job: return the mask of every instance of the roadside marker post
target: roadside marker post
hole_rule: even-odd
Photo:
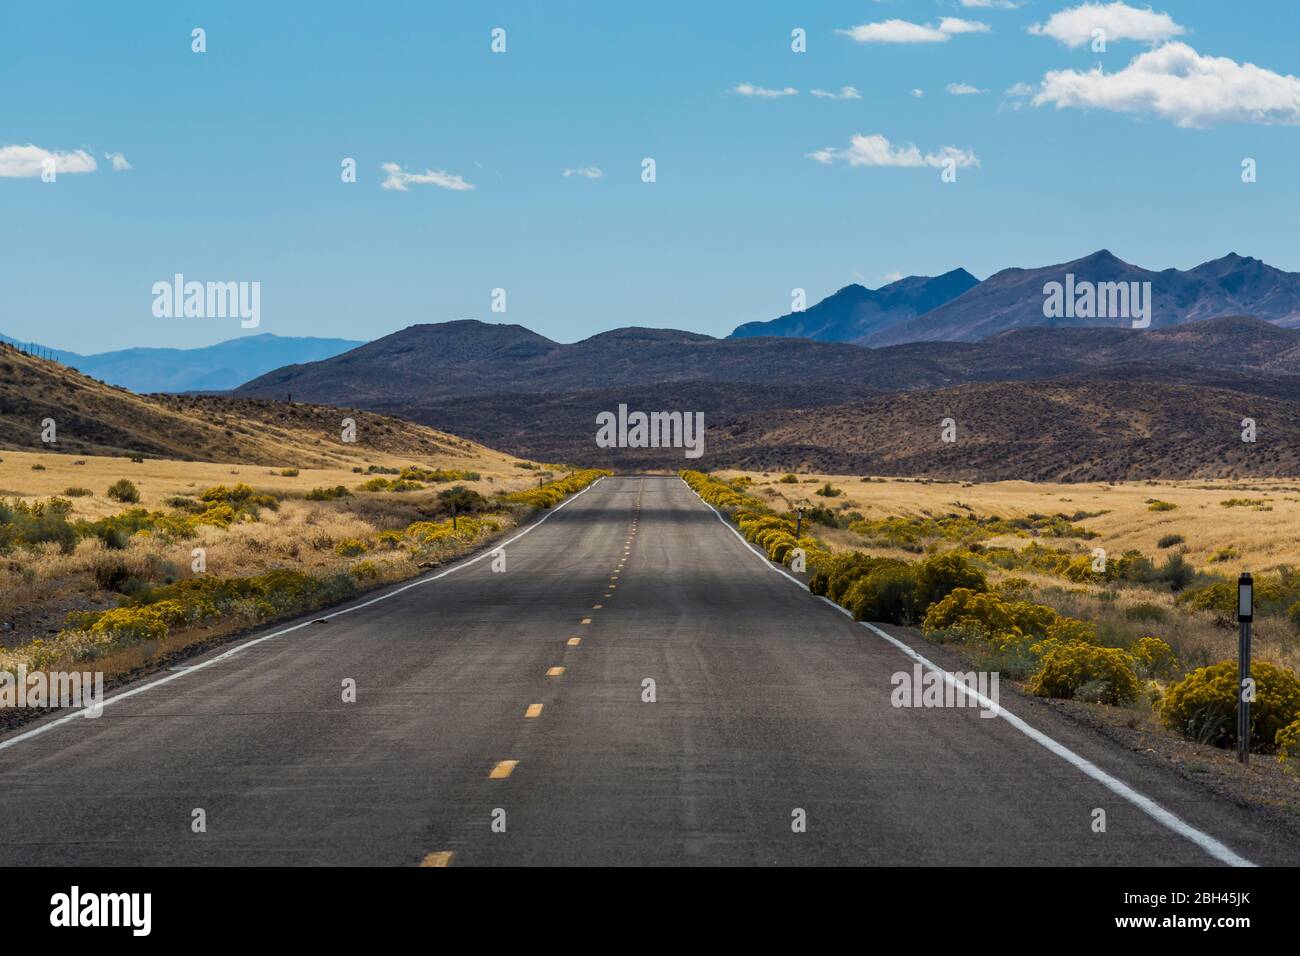
[[[1251,628],[1253,617],[1253,582],[1250,572],[1242,572],[1238,584],[1238,618],[1240,627],[1239,652],[1237,727],[1238,758],[1240,763],[1247,764],[1249,759],[1250,729],[1250,712],[1251,700],[1246,691],[1250,684]]]

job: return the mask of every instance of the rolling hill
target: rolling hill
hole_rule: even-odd
[[[99,382],[63,365],[0,347],[0,448],[96,455],[136,455],[187,460],[294,466],[358,463],[369,453],[451,457],[507,456],[433,429],[365,411],[353,411],[318,405],[209,396],[141,395]],[[341,442],[341,419],[346,416],[356,419],[356,444]],[[44,444],[40,436],[46,418],[55,421],[57,444]]]

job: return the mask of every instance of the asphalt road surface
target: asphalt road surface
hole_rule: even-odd
[[[979,708],[902,708],[891,705],[891,676],[914,667],[904,650],[813,596],[767,564],[677,478],[625,477],[601,480],[505,547],[505,571],[489,556],[286,633],[282,624],[132,686],[132,696],[110,701],[99,720],[48,718],[0,741],[0,865],[43,864],[665,864],[1198,865],[1296,863],[1300,852],[1249,811],[1208,795],[1143,755],[1128,752],[1031,701],[1002,692],[1010,718],[981,718]],[[935,662],[936,650],[905,631],[889,630]],[[356,702],[342,700],[347,679],[356,681]],[[1097,809],[1105,810],[1105,832],[1094,832]],[[193,831],[198,809],[207,829]]]

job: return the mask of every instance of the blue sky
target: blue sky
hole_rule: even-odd
[[[86,353],[128,346],[197,346],[256,332],[372,339],[414,323],[467,318],[518,323],[563,342],[626,324],[681,328],[717,335],[789,311],[791,288],[807,288],[810,303],[854,280],[875,287],[894,274],[936,274],[962,265],[981,278],[1001,268],[1064,262],[1104,247],[1146,268],[1187,267],[1234,250],[1300,272],[1296,234],[1300,169],[1300,3],[1167,2],[1145,17],[1109,10],[1112,35],[1103,54],[1071,43],[1081,21],[1077,3],[1033,1],[1011,10],[1000,0],[860,0],[852,3],[550,3],[151,3],[8,4],[0,12],[0,216],[7,241],[0,262],[0,333]],[[234,318],[155,318],[150,287],[180,271],[187,279],[261,282],[261,327],[244,331]],[[61,172],[53,184],[22,172],[28,144],[74,168],[79,150],[96,160],[94,172]],[[914,145],[921,165],[856,165],[880,146],[851,149],[852,137],[884,137],[889,164]],[[408,173],[438,172],[473,189],[414,182],[384,190],[386,162]],[[950,147],[976,159],[947,184],[925,159]],[[340,182],[342,158],[357,160],[357,183]],[[1241,183],[1242,158],[1257,160],[1258,182]],[[506,288],[507,313],[490,312],[491,291]],[[207,53],[191,53],[192,28],[206,29]],[[492,28],[506,29],[506,53],[490,52]],[[807,30],[807,53],[791,52],[793,28]],[[657,182],[641,182],[642,158],[655,158]],[[859,98],[815,97],[851,85]],[[1203,83],[1180,83],[1187,68],[1207,74]],[[740,85],[794,94],[746,96]],[[596,166],[601,178],[562,173]],[[986,92],[953,95],[949,83]],[[110,153],[131,165],[115,172]]]

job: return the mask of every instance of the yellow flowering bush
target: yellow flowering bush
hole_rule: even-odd
[[[1236,746],[1236,714],[1238,690],[1238,664],[1234,659],[1199,668],[1168,688],[1160,704],[1160,716],[1165,725],[1191,739],[1229,748]],[[1274,746],[1278,733],[1300,718],[1300,680],[1294,672],[1262,660],[1251,665],[1251,675],[1255,682],[1256,698],[1251,707],[1251,738],[1254,749],[1269,750]]]
[[[1138,695],[1139,683],[1130,658],[1123,650],[1077,641],[1053,645],[1044,655],[1038,670],[1031,678],[1028,687],[1030,692],[1043,697],[1069,699],[1079,697],[1110,704],[1119,704],[1133,700]]]

